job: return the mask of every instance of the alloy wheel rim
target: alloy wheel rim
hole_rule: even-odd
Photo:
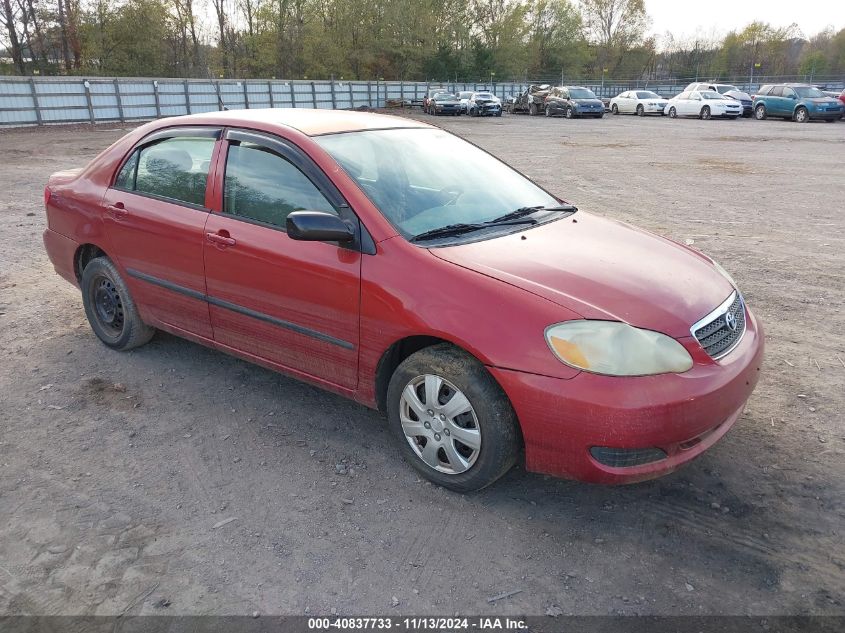
[[[796,115],[796,118],[798,122],[804,122],[806,118],[806,113],[803,109],[799,109]]]
[[[474,465],[480,453],[482,438],[477,416],[467,397],[453,384],[441,377],[433,374],[426,374],[415,377],[404,388],[400,398],[400,422],[407,441],[412,450],[429,468],[445,474],[456,475],[467,471]]]

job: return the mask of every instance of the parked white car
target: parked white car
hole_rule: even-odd
[[[700,91],[693,90],[684,92],[670,99],[665,107],[664,112],[673,118],[680,116],[695,116],[702,119],[709,119],[713,117],[726,117],[732,119],[738,118],[742,113],[742,103],[724,96],[717,92],[708,90]]]
[[[631,90],[622,93],[610,100],[610,110],[615,115],[623,113],[637,114],[639,116],[643,116],[647,114],[655,114],[664,115],[664,109],[668,103],[668,100],[651,91],[645,90]]]
[[[463,108],[463,112],[467,114],[469,113],[469,101],[473,94],[473,91],[462,91],[457,93],[457,97],[461,104]]]
[[[500,99],[491,92],[474,92],[467,103],[467,113],[471,116],[495,116],[500,117],[502,114],[502,104]]]

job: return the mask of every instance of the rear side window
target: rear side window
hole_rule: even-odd
[[[782,96],[783,94],[783,86],[776,86],[771,89],[771,90],[769,94],[771,96]]]
[[[278,154],[260,145],[244,142],[230,145],[227,157],[224,190],[224,212],[284,228],[288,214],[297,210],[314,210],[338,214],[334,208],[317,188],[298,168]]]
[[[115,181],[115,187],[122,189],[169,199],[198,206],[204,206],[208,173],[215,142],[215,138],[205,137],[175,137],[165,139],[141,148],[134,153],[121,169]]]
[[[756,94],[759,96],[764,96],[768,95],[772,88],[772,86],[770,85],[765,85],[760,88],[760,89]]]

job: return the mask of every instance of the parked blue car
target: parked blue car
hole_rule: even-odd
[[[806,122],[812,119],[820,119],[830,122],[837,121],[843,114],[843,104],[835,99],[827,96],[818,88],[804,84],[773,84],[763,86],[753,97],[754,116],[758,120],[763,120],[770,116],[775,117],[781,117],[798,122]]]

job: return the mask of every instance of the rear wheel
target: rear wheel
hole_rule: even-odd
[[[611,109],[612,114],[614,115],[618,115],[619,113],[618,107],[616,104],[612,104]]]
[[[94,332],[103,343],[112,348],[123,351],[138,347],[148,342],[156,331],[142,321],[126,285],[114,264],[107,257],[98,257],[91,260],[84,269],[80,283],[86,316]]]
[[[574,112],[572,108],[573,107],[567,107],[565,111],[565,118],[570,119],[574,118]]]
[[[700,114],[700,118],[704,120],[709,120],[711,117],[711,112],[709,106],[704,106],[701,110]]]
[[[538,107],[536,103],[532,102],[529,106],[529,115],[534,116],[538,115]]]
[[[675,107],[671,107],[669,110],[669,114],[670,118],[677,118],[677,112]]]
[[[760,104],[755,107],[754,111],[754,115],[757,120],[765,120],[767,116],[766,109],[764,104]]]
[[[399,444],[402,455],[420,474],[433,482],[450,489],[462,492],[474,491],[489,485],[506,473],[516,462],[520,452],[521,440],[516,416],[504,392],[480,362],[468,354],[448,344],[441,344],[421,350],[404,360],[395,371],[389,384],[387,400],[389,425]]]
[[[637,117],[638,116],[643,117],[644,115],[644,107],[641,105],[637,105],[636,110]]]
[[[796,109],[794,116],[794,120],[800,123],[804,123],[809,121],[809,116],[808,111],[805,107],[801,106]]]
[[[546,105],[544,110],[545,114],[546,117],[550,117],[552,116],[551,107],[548,105]]]

